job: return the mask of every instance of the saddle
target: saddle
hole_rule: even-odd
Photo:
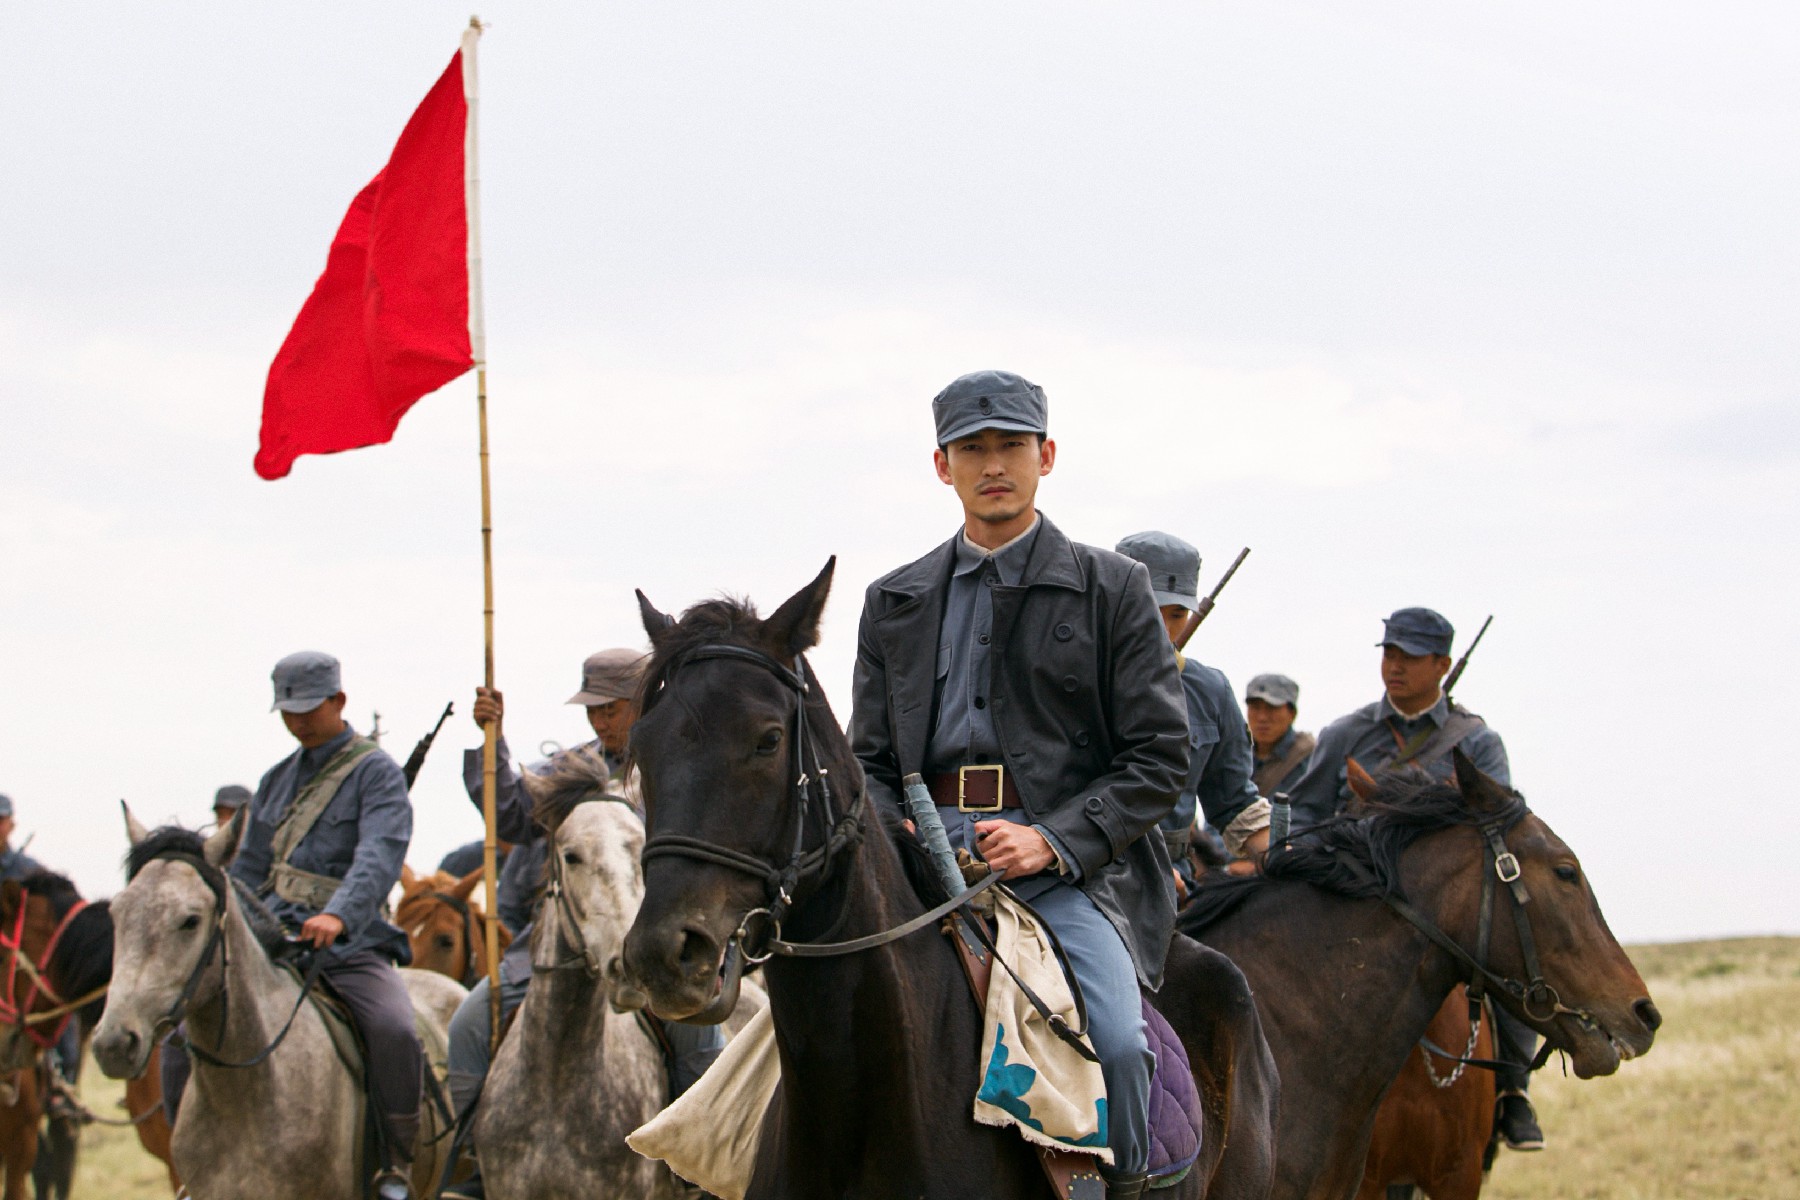
[[[1150,1049],[1155,1057],[1150,1093],[1149,1122],[1151,1146],[1148,1189],[1170,1187],[1184,1179],[1197,1159],[1200,1147],[1202,1111],[1186,1050],[1166,1020],[1144,996],[1142,1002]],[[1043,1144],[1034,1138],[1029,1139],[1058,1200],[1104,1200],[1106,1189],[1095,1156]],[[992,938],[965,938],[954,915],[943,922],[942,930],[955,948],[977,1006],[986,1017],[995,959]],[[1008,1108],[1020,1119],[1019,1132],[1036,1125],[1026,1107]],[[1071,992],[1078,994],[1078,985],[1063,964]],[[1030,990],[1022,979],[1019,987]]]

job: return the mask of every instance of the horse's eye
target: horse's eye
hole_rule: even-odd
[[[183,920],[179,926],[180,931],[191,931],[197,929],[201,922],[201,917],[197,914],[190,914]]]
[[[781,744],[783,733],[780,728],[771,728],[764,733],[758,742],[756,752],[760,755],[772,755]]]
[[[1565,864],[1559,864],[1554,869],[1555,876],[1562,881],[1571,883],[1575,882],[1578,876],[1577,870],[1573,865]]]
[[[573,867],[578,867],[582,865],[582,859],[578,853],[571,851],[565,851],[562,857],[563,862],[567,865]]]

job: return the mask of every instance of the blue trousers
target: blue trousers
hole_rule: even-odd
[[[1021,881],[1014,890],[1043,917],[1063,946],[1086,1002],[1090,1040],[1099,1058],[1108,1097],[1108,1144],[1115,1158],[1112,1174],[1129,1175],[1147,1170],[1150,1146],[1148,1124],[1149,1089],[1156,1060],[1149,1048],[1136,969],[1118,931],[1085,893],[1066,881],[1041,876]]]

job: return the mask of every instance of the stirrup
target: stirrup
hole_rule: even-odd
[[[373,1180],[373,1191],[378,1200],[419,1200],[412,1186],[410,1168],[388,1167],[377,1173]]]

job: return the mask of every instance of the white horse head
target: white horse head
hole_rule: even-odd
[[[208,839],[181,829],[146,830],[126,806],[124,815],[131,847],[129,884],[113,898],[114,952],[112,981],[105,1012],[92,1041],[95,1058],[104,1073],[115,1078],[132,1078],[141,1074],[155,1045],[182,1015],[181,1009],[202,1006],[217,996],[223,980],[222,948],[230,888],[224,870],[236,848],[244,818],[244,809]]]
[[[591,751],[577,750],[560,755],[549,773],[526,777],[526,785],[535,802],[535,817],[551,833],[546,865],[546,893],[532,944],[533,966],[544,968],[579,966],[598,977],[617,955],[641,901],[643,884],[639,858],[645,838],[642,821],[626,799],[607,790],[608,775],[604,760]]]

